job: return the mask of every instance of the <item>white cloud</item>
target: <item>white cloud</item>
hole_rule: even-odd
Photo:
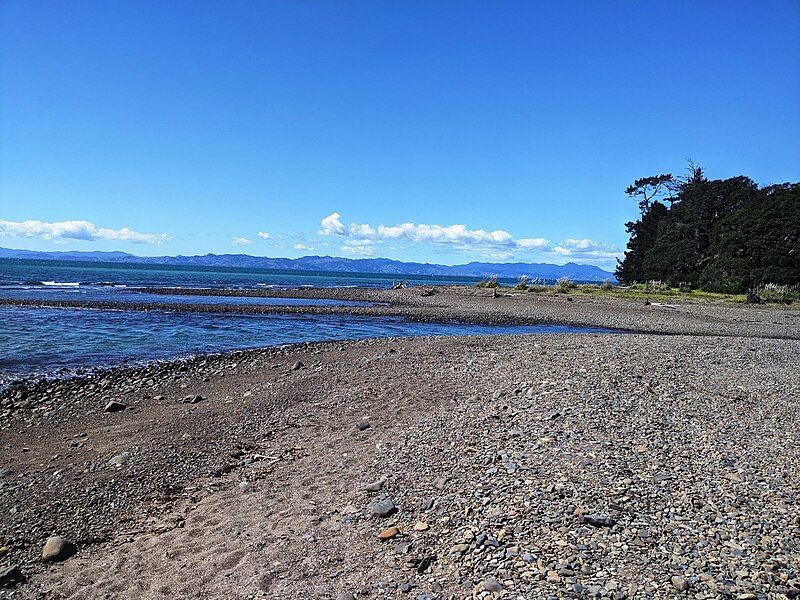
[[[295,250],[300,251],[309,251],[313,250],[313,248],[308,246],[301,243],[297,243],[293,246]]]
[[[322,235],[346,235],[345,227],[340,220],[340,213],[334,212],[321,220],[321,228],[318,232]]]
[[[341,245],[340,251],[350,254],[364,256],[370,256],[374,255],[374,250],[373,241],[369,239],[353,239],[351,240],[347,240],[342,247]]]
[[[566,259],[607,266],[623,254],[616,246],[587,239],[568,238],[554,245],[544,237],[516,238],[506,230],[471,229],[463,224],[442,225],[436,224],[399,223],[391,226],[350,223],[346,226],[342,223],[340,213],[334,212],[321,221],[320,235],[345,237],[346,239],[340,248],[341,252],[353,255],[372,256],[375,252],[375,245],[391,241],[395,242],[391,249],[395,250],[404,242],[432,245],[472,253],[497,260],[509,260],[519,253],[532,254],[538,259],[548,259],[562,262]]]
[[[253,244],[253,241],[249,239],[242,237],[236,236],[231,239],[231,245],[237,247],[247,246]]]
[[[553,252],[562,256],[568,256],[585,260],[591,259],[597,261],[610,260],[621,256],[622,254],[618,247],[614,245],[596,242],[588,238],[579,239],[567,238],[559,244],[551,249]]]
[[[534,249],[545,248],[549,245],[549,241],[544,238],[540,237],[538,238],[526,238],[518,239],[516,242],[519,247],[525,249]]]
[[[548,248],[549,242],[544,238],[525,238],[517,240],[508,231],[500,230],[469,229],[465,224],[442,225],[434,224],[418,224],[407,222],[391,226],[350,223],[349,227],[345,227],[338,212],[335,212],[321,220],[320,235],[338,235],[377,241],[392,240],[400,240],[418,243],[427,243],[452,246],[463,250],[480,249],[525,250]]]
[[[260,231],[257,234],[258,237],[262,239],[266,240],[270,239],[271,236],[270,235],[268,232]]]
[[[142,233],[125,227],[116,230],[108,228],[99,228],[90,222],[82,220],[76,220],[56,222],[45,222],[37,220],[29,220],[20,222],[0,220],[0,237],[19,237],[30,238],[39,237],[44,239],[57,241],[66,239],[87,241],[106,240],[126,241],[134,243],[159,244],[170,240],[171,236],[165,233],[159,234]]]

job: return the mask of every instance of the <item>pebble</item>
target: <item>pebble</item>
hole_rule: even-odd
[[[612,527],[617,523],[614,519],[608,516],[596,514],[589,514],[584,516],[584,520],[586,523],[595,527]]]
[[[364,486],[365,491],[372,492],[377,492],[383,489],[384,486],[387,481],[386,477],[381,477],[381,478],[371,483]]]
[[[680,591],[688,591],[691,586],[688,580],[683,577],[677,576],[671,576],[671,582],[674,588]]]
[[[400,531],[398,527],[392,526],[379,533],[377,536],[379,539],[383,541],[391,539],[399,535]]]
[[[190,395],[182,398],[182,403],[187,404],[196,404],[206,399],[201,395]]]

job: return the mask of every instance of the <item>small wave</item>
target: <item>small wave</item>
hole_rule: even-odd
[[[51,287],[76,287],[80,286],[80,282],[66,282],[46,281],[37,282],[41,285]]]

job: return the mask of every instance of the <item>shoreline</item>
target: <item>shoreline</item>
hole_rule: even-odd
[[[767,338],[770,333],[794,334],[795,313],[727,306],[680,307],[674,311],[631,303],[463,295],[446,291],[422,298],[418,289],[394,294],[395,308],[439,317],[457,312],[486,316],[592,318],[638,323],[647,318],[652,329],[667,329],[671,334],[574,334],[400,338],[319,342],[221,353],[134,367],[116,367],[79,377],[29,383],[1,396],[20,405],[0,420],[0,511],[9,516],[0,523],[0,568],[17,564],[28,582],[0,593],[18,598],[164,597],[245,598],[337,598],[341,594],[381,598],[406,598],[426,594],[431,598],[490,597],[487,587],[500,586],[509,598],[584,596],[605,590],[608,597],[647,598],[677,595],[684,585],[700,598],[753,593],[756,599],[800,595],[800,518],[792,508],[800,478],[800,386],[795,373],[800,340]],[[41,562],[43,540],[56,533],[77,544],[78,554],[62,564]],[[389,499],[397,509],[390,517],[374,516],[374,504]],[[393,525],[401,532],[385,543],[375,536]],[[121,412],[103,412],[111,400],[126,404]],[[757,538],[743,520],[760,523]],[[738,328],[739,337],[711,335]],[[686,336],[687,323],[700,334]]]

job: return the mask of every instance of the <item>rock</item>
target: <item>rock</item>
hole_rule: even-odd
[[[552,583],[559,583],[560,581],[560,577],[557,571],[552,570],[548,571],[547,570],[546,578],[547,582]]]
[[[182,403],[187,404],[196,404],[206,399],[201,395],[190,395],[182,398]]]
[[[336,600],[356,600],[356,598],[354,594],[349,592],[341,592],[336,596]]]
[[[406,593],[410,592],[413,588],[412,584],[408,582],[404,582],[399,585],[399,590],[405,593]]]
[[[386,529],[377,535],[378,539],[383,541],[391,539],[399,535],[400,531],[398,527],[393,526]]]
[[[112,413],[124,411],[127,407],[127,405],[121,402],[114,400],[108,402],[104,408],[104,412],[108,413]]]
[[[303,362],[298,360],[292,365],[291,370],[296,371],[302,369],[304,365]]]
[[[116,454],[109,459],[107,463],[108,465],[116,467],[120,467],[124,465],[127,461],[130,455],[130,452],[121,452]]]
[[[443,477],[438,477],[434,480],[433,485],[437,490],[443,490],[450,479],[450,477],[442,476]]]
[[[387,517],[393,514],[397,511],[397,508],[391,499],[386,499],[372,504],[370,508],[371,508],[373,515],[383,518],[383,517]]]
[[[381,477],[381,478],[372,483],[368,484],[364,486],[364,490],[368,492],[377,492],[381,490],[387,481],[386,477]]]
[[[71,542],[60,536],[52,536],[47,539],[42,552],[42,560],[46,562],[62,562],[74,555],[77,551],[77,547]]]
[[[680,591],[685,591],[689,590],[691,586],[688,580],[682,577],[678,576],[671,576],[671,582],[674,588]]]
[[[612,527],[617,523],[614,519],[608,516],[596,514],[590,514],[584,516],[584,522],[592,526],[597,527]]]
[[[491,592],[499,592],[503,590],[502,585],[493,578],[487,577],[483,583],[483,587],[486,591]]]
[[[4,468],[0,468],[0,478],[4,478],[12,474],[12,470],[8,468],[2,467]]]
[[[8,567],[0,570],[0,588],[4,588],[11,587],[19,583],[24,582],[25,578],[18,565],[11,565]]]
[[[395,545],[394,550],[396,554],[408,554],[412,546],[412,543],[408,541],[399,542]]]
[[[365,421],[361,421],[356,424],[356,427],[358,431],[364,431],[370,428],[371,424],[370,423]]]
[[[431,527],[426,523],[421,521],[417,521],[413,527],[414,531],[418,531],[419,532],[428,530]]]
[[[420,504],[420,510],[423,511],[428,511],[432,509],[436,500],[433,498],[423,498],[423,499]]]

